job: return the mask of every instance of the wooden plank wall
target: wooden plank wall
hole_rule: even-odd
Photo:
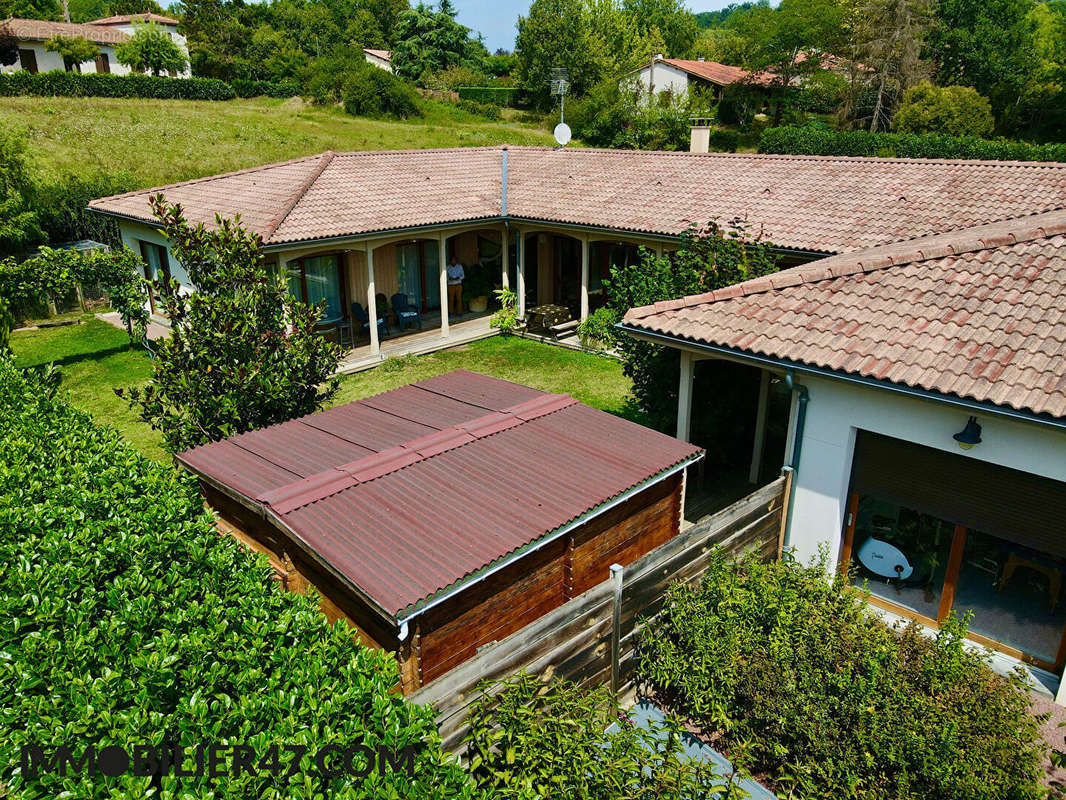
[[[620,585],[620,607],[615,624],[616,582],[604,573],[604,580],[553,611],[502,640],[482,648],[476,656],[429,683],[408,697],[414,702],[435,706],[438,728],[447,750],[462,755],[469,705],[480,696],[482,681],[495,681],[486,688],[490,692],[502,685],[502,681],[519,671],[565,678],[585,686],[598,686],[612,681],[612,649],[618,656],[616,691],[623,694],[632,687],[633,655],[641,620],[655,616],[660,610],[666,588],[675,582],[695,582],[707,568],[711,549],[716,545],[735,556],[752,549],[766,559],[779,557],[779,539],[787,493],[787,480],[782,477],[674,537],[624,568]]]

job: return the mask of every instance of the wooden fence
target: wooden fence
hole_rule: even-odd
[[[520,671],[560,677],[588,687],[609,683],[618,695],[632,688],[634,648],[642,621],[659,613],[667,586],[677,582],[690,582],[698,579],[708,566],[710,551],[715,544],[734,556],[753,549],[766,559],[779,556],[790,478],[781,477],[714,515],[708,517],[626,567],[612,565],[608,579],[504,639],[481,648],[477,655],[409,696],[410,701],[435,706],[438,725],[446,750],[462,754],[470,704],[481,695],[481,682],[490,681],[484,689],[490,693],[508,677]]]

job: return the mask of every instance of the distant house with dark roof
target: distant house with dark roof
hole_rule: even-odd
[[[805,561],[816,557],[820,548],[858,585],[868,581],[872,603],[935,628],[951,613],[974,612],[969,631],[973,639],[1058,675],[1066,665],[1066,598],[1060,589],[1066,569],[1066,255],[1066,211],[1057,210],[841,254],[713,292],[630,310],[621,325],[629,334],[679,350],[681,360],[677,431],[683,440],[702,411],[707,393],[723,388],[712,376],[722,362],[745,365],[767,385],[777,383],[791,400],[785,459],[792,469],[792,500],[786,543]],[[766,403],[760,399],[758,430],[765,430]],[[1066,701],[1066,680],[1058,694]]]
[[[121,75],[130,74],[130,68],[117,60],[114,47],[128,40],[135,31],[137,25],[151,22],[160,26],[187,53],[186,39],[178,30],[179,21],[160,14],[143,14],[114,16],[85,23],[70,23],[31,19],[10,18],[0,21],[0,35],[6,35],[18,40],[18,58],[13,64],[0,67],[5,72],[23,70],[34,73],[67,69],[60,55],[45,49],[44,43],[55,36],[84,38],[100,47],[96,59],[78,65],[81,73],[109,73]],[[173,73],[174,77],[191,77],[188,67],[183,73]]]
[[[479,647],[501,639],[607,579],[612,563],[627,565],[679,533],[683,506],[683,471],[700,457],[700,449],[560,395],[465,371],[456,371],[322,412],[179,453],[176,460],[198,477],[207,501],[221,517],[220,527],[270,559],[279,580],[291,590],[317,589],[330,620],[345,619],[367,644],[398,653],[403,689],[407,694],[475,655]]]

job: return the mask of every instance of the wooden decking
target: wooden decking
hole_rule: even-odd
[[[369,343],[357,346],[343,356],[337,374],[347,374],[370,369],[379,365],[387,358],[415,354],[423,354],[453,347],[496,335],[498,330],[489,326],[490,314],[464,318],[450,323],[448,338],[442,337],[439,326],[439,316],[435,314],[426,314],[423,319],[424,325],[422,331],[412,330],[402,334],[394,334],[380,341],[380,352],[378,356],[371,355]]]

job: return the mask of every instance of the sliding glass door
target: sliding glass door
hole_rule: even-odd
[[[324,309],[322,323],[334,323],[347,316],[346,299],[342,270],[339,255],[333,254],[300,259],[288,262],[287,280],[290,294],[308,305],[322,304]]]

